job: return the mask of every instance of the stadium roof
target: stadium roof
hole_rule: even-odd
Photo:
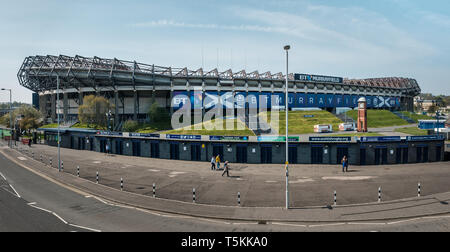
[[[269,81],[284,81],[286,76],[281,73],[272,74],[270,71],[262,73],[255,71],[248,73],[244,70],[233,73],[231,69],[221,72],[216,69],[206,71],[201,68],[195,70],[191,70],[185,67],[179,68],[166,67],[121,60],[115,59],[107,59],[96,57],[89,58],[89,57],[78,56],[73,57],[61,55],[57,56],[48,55],[46,56],[32,56],[26,57],[17,75],[21,85],[35,92],[44,91],[52,89],[56,89],[56,77],[59,76],[63,88],[78,87],[106,86],[126,84],[150,84],[158,77],[169,79],[216,79],[220,81],[246,80]],[[407,78],[389,77],[387,78],[355,79],[344,79],[343,84],[346,85],[396,89],[400,89],[404,92],[416,95],[420,93],[420,88],[416,80]],[[291,82],[294,82],[294,74],[290,73],[288,77]],[[146,79],[143,77],[151,77],[150,82]]]

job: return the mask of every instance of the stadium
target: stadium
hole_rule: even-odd
[[[236,108],[240,97],[254,96],[259,97],[266,96],[269,105],[271,97],[278,97],[278,104],[282,110],[284,106],[285,74],[253,71],[249,73],[243,70],[234,73],[231,69],[221,72],[217,69],[212,70],[165,67],[115,59],[91,58],[79,56],[71,57],[61,55],[57,56],[26,56],[17,76],[21,85],[33,91],[33,105],[41,111],[48,123],[56,122],[57,115],[56,102],[57,76],[60,81],[60,116],[65,123],[77,121],[78,107],[83,101],[84,95],[93,94],[106,97],[115,105],[114,118],[117,123],[128,119],[141,120],[145,119],[153,98],[159,105],[172,113],[184,104],[186,98],[192,100],[192,110],[200,109],[204,112],[216,102],[226,100],[231,96],[237,99],[225,108]],[[419,94],[421,90],[416,80],[408,78],[386,78],[352,79],[337,77],[290,73],[288,77],[289,81],[289,109],[316,107],[335,112],[337,108],[353,108],[357,106],[357,100],[361,97],[366,97],[368,108],[377,108],[391,110],[413,111],[413,97]],[[255,100],[255,104],[246,103],[245,107],[259,106],[259,102]],[[200,95],[193,96],[195,90],[200,91]],[[178,97],[187,97],[183,99],[173,99]]]
[[[57,121],[57,110],[65,125],[60,129],[45,127],[38,130],[44,132],[45,144],[57,147],[60,133],[62,148],[107,152],[112,154],[177,160],[206,161],[217,155],[233,163],[285,163],[285,137],[279,135],[269,126],[269,131],[261,131],[261,124],[269,123],[266,116],[276,110],[285,110],[285,74],[255,71],[248,73],[244,70],[234,73],[230,70],[219,72],[216,68],[210,71],[165,67],[115,59],[89,58],[78,56],[71,57],[61,56],[30,56],[25,59],[18,73],[18,78],[21,85],[33,91],[33,105],[42,112],[47,122],[51,123]],[[396,78],[350,79],[330,76],[290,73],[288,77],[288,104],[290,110],[302,110],[289,113],[289,141],[289,164],[338,164],[345,154],[350,164],[366,165],[399,164],[442,161],[444,156],[443,136],[415,135],[411,136],[372,134],[329,135],[323,136],[310,134],[316,121],[323,120],[334,127],[346,120],[338,118],[338,111],[358,107],[358,100],[366,101],[369,123],[386,123],[393,119],[394,125],[400,119],[400,125],[411,123],[401,119],[401,112],[413,110],[413,97],[421,92],[416,80],[407,78]],[[245,131],[177,131],[184,128],[146,132],[123,132],[121,125],[126,120],[146,121],[149,109],[155,101],[170,114],[174,114],[181,108],[195,115],[209,113],[212,108],[223,109],[228,117],[231,110],[233,119],[245,123]],[[71,127],[77,120],[78,107],[83,103],[83,97],[91,94],[106,97],[114,105],[113,118],[116,123],[113,130],[101,130]],[[263,107],[269,111],[253,115],[248,110]],[[58,79],[60,87],[59,107],[56,98]],[[298,131],[291,133],[291,129],[302,126],[306,131]],[[250,123],[254,117],[258,118],[256,129]],[[243,109],[245,118],[241,118]]]

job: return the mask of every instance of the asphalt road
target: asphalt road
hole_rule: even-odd
[[[270,223],[266,224],[250,223],[235,223],[218,220],[210,220],[163,214],[112,204],[54,183],[12,162],[0,154],[0,231],[167,231],[188,232],[192,231],[205,232],[238,231],[242,232],[253,231],[267,232],[278,231],[450,231],[450,216],[424,218],[387,223],[341,223],[317,225],[306,225],[283,223]]]

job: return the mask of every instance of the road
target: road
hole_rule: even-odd
[[[386,223],[350,223],[312,224],[306,225],[295,223],[271,223],[263,224],[242,222],[238,223],[219,220],[211,220],[157,213],[109,203],[102,200],[59,184],[54,183],[16,164],[0,154],[0,231],[59,231],[63,232],[78,231],[105,231],[109,232],[122,231],[168,231],[189,232],[193,231],[208,232],[232,232],[237,231],[241,232],[256,231],[262,232],[291,231],[424,231],[450,231],[450,216],[423,218]]]

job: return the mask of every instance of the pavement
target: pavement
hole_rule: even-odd
[[[63,149],[61,151],[64,162],[64,172],[60,172],[15,150],[4,147],[0,152],[15,163],[52,180],[80,191],[107,201],[162,213],[219,220],[260,222],[305,223],[312,225],[319,223],[333,223],[397,221],[413,218],[418,219],[433,216],[441,216],[449,213],[449,163],[434,163],[400,166],[383,166],[359,167],[347,174],[342,174],[333,166],[307,166],[299,165],[291,168],[291,179],[292,203],[289,210],[284,210],[284,177],[277,174],[283,170],[273,165],[248,165],[232,171],[233,178],[222,178],[219,172],[210,171],[207,162],[178,161],[120,156],[106,156],[101,153]],[[56,151],[53,147],[34,145],[32,149],[38,159],[37,153],[49,154]],[[336,207],[332,203],[332,188],[340,188]],[[153,181],[157,182],[157,197],[153,198],[151,189]],[[417,179],[422,183],[422,197],[417,197]],[[382,183],[382,202],[378,203],[378,187]],[[241,206],[237,206],[236,190],[241,192]],[[76,176],[75,164],[80,165],[81,179]],[[97,170],[101,173],[98,185],[95,181],[95,174]],[[196,202],[192,203],[192,190],[196,188]],[[120,177],[124,178],[124,191],[120,190]]]

